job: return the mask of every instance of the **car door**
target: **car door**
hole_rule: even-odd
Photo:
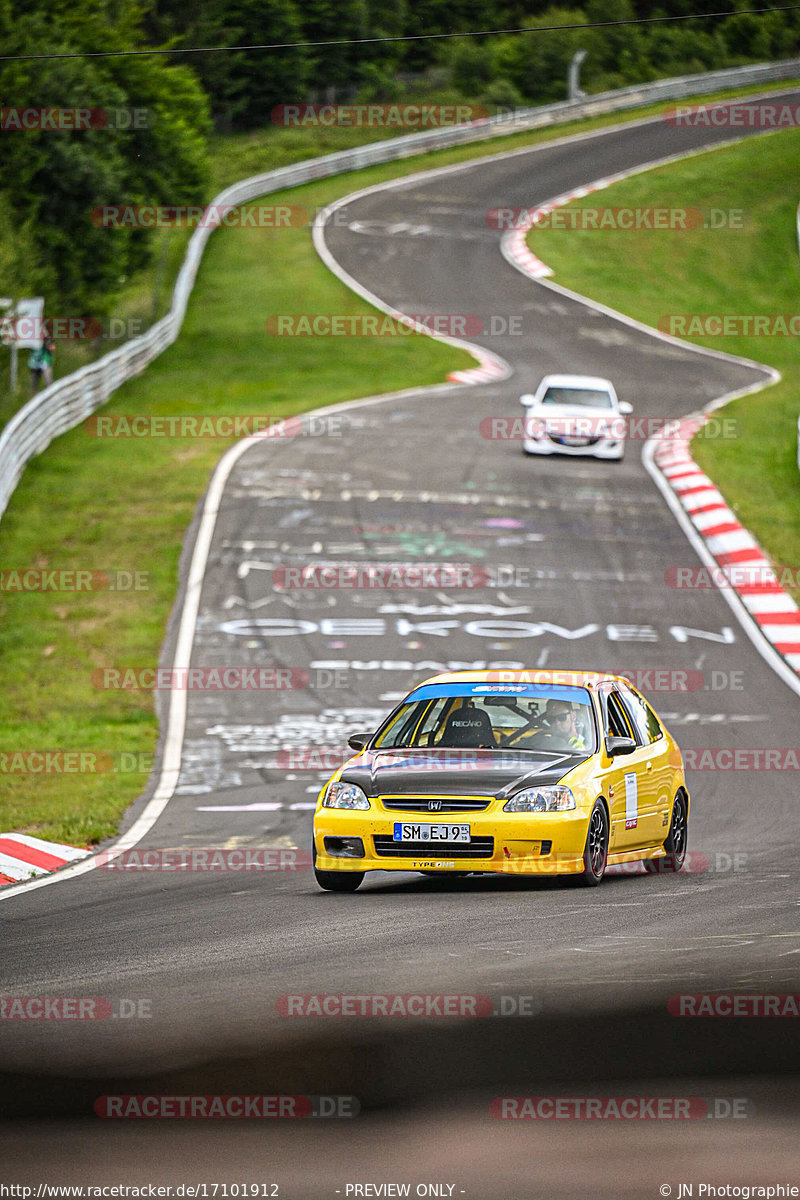
[[[670,791],[672,772],[668,759],[667,740],[655,714],[646,701],[633,687],[622,685],[619,690],[622,702],[636,731],[637,739],[646,749],[645,766],[647,780],[646,799],[641,816],[642,834],[647,837],[646,845],[656,845],[664,841],[667,835],[672,798]]]
[[[610,758],[601,745],[601,758],[604,789],[609,802],[611,820],[610,853],[634,851],[652,843],[652,816],[653,800],[652,773],[653,769],[649,743],[644,745],[624,704],[617,685],[608,685],[600,690],[601,710],[604,736],[630,738],[636,742],[636,749],[629,754]]]

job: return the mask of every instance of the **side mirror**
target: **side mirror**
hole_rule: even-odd
[[[632,414],[633,410],[633,406],[629,402],[625,401],[619,401],[619,410],[622,415],[628,415]]]
[[[605,741],[605,747],[607,755],[612,758],[618,756],[632,754],[637,748],[637,744],[632,738],[615,736],[606,736]]]
[[[347,743],[350,748],[357,751],[363,751],[369,742],[371,735],[369,734],[354,734],[348,738]]]
[[[533,394],[524,394],[520,396],[520,403],[524,406],[528,407],[534,404],[535,398]]]

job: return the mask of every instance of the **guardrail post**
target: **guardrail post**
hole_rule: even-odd
[[[588,52],[584,49],[579,49],[573,56],[568,69],[567,90],[567,100],[574,100],[582,98],[586,95],[580,88],[579,81],[581,65],[587,56]]]

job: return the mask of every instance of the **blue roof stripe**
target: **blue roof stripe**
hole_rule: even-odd
[[[422,685],[408,696],[406,702],[458,696],[462,697],[503,696],[514,698],[560,699],[583,705],[590,706],[590,697],[586,689],[578,686],[522,683],[460,683],[454,683]]]

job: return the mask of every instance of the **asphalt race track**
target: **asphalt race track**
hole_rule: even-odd
[[[664,573],[699,561],[641,462],[642,441],[631,442],[624,463],[525,458],[518,441],[482,437],[488,417],[519,417],[518,396],[556,369],[608,376],[641,418],[678,417],[765,377],[757,369],[668,344],[524,277],[503,260],[485,213],[500,206],[531,207],[567,190],[646,162],[744,135],[742,129],[677,128],[657,119],[412,180],[351,200],[326,229],[326,244],[343,269],[387,303],[409,314],[450,313],[519,321],[523,334],[469,335],[513,366],[511,379],[347,408],[306,436],[258,443],[237,461],[223,495],[203,587],[192,662],[199,666],[292,668],[308,674],[308,687],[190,693],[180,780],[174,797],[140,848],[309,848],[313,801],[351,733],[369,729],[414,683],[440,669],[528,666],[695,673],[696,691],[662,690],[639,681],[685,749],[795,747],[799,699],[767,665],[718,591],[669,588]],[[367,1161],[386,1179],[393,1138],[419,1139],[415,1162],[435,1162],[434,1129],[452,1178],[504,1196],[538,1194],[513,1185],[542,1131],[499,1130],[483,1118],[485,1089],[515,1083],[519,1095],[546,1080],[562,1088],[578,1080],[702,1079],[692,1094],[759,1097],[759,1163],[779,1177],[796,1141],[796,1090],[769,1080],[798,1070],[797,1042],[784,1021],[679,1020],[667,1014],[667,999],[678,992],[800,992],[797,785],[791,771],[690,770],[690,870],[678,876],[623,873],[586,892],[549,879],[369,877],[353,897],[320,893],[308,869],[270,873],[92,871],[0,903],[1,985],[4,996],[69,995],[148,1000],[151,1017],[87,1022],[3,1022],[0,1028],[0,1104],[13,1115],[81,1117],[100,1092],[162,1090],[352,1092],[375,1111],[393,1101],[426,1102],[432,1109],[363,1117],[351,1128],[281,1131],[288,1175],[325,1144],[330,1157],[288,1195],[328,1195]],[[753,1165],[740,1136],[696,1131],[559,1134],[539,1146],[541,1170],[571,1158],[564,1195],[593,1179],[592,1157],[604,1147],[617,1194],[655,1194],[661,1175],[673,1183],[677,1137],[687,1180],[703,1166]],[[152,1179],[221,1145],[221,1133],[120,1126],[95,1120],[91,1126],[16,1125],[2,1150],[10,1164],[63,1180],[65,1145],[73,1148],[73,1169],[104,1163],[113,1136],[117,1164],[152,1154]],[[283,994],[414,992],[522,997],[535,1016],[462,1023],[323,1020],[281,1017],[275,1003]],[[320,562],[466,564],[488,571],[494,586],[446,590],[275,590],[273,571]],[[237,1129],[243,1177],[255,1176],[256,1137],[275,1168],[278,1133]],[[624,1174],[623,1136],[634,1138],[654,1181],[649,1193]],[[434,1101],[458,1089],[477,1088],[469,1113]],[[454,1154],[451,1136],[477,1146],[487,1125],[485,1153]],[[169,667],[176,637],[174,620],[161,661]],[[347,342],[331,340],[331,354],[347,354]]]

